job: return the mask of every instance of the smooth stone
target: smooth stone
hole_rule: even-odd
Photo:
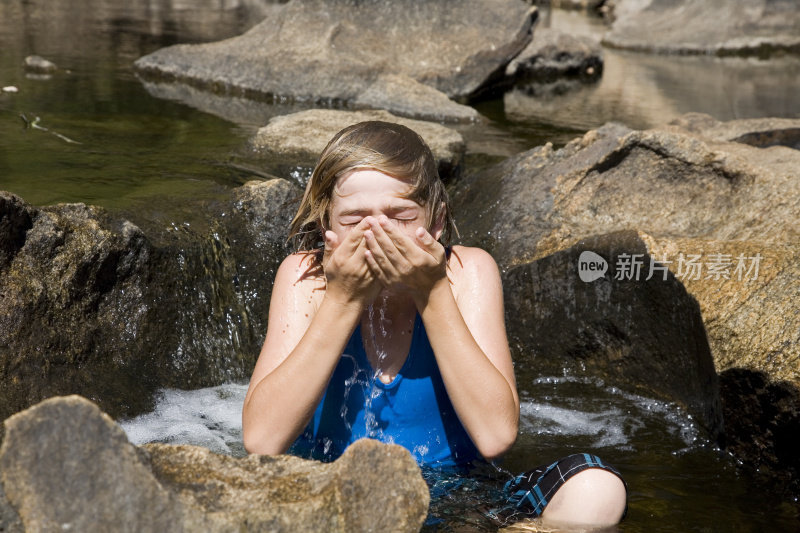
[[[800,13],[794,0],[742,0],[732,3],[726,0],[707,0],[700,2],[689,0],[675,0],[668,3],[652,1],[630,0],[614,0],[610,13],[614,21],[610,30],[603,38],[603,44],[619,48],[658,53],[684,54],[749,55],[767,56],[787,52],[800,54]]]
[[[439,124],[397,117],[385,111],[348,111],[316,109],[275,117],[255,135],[250,144],[254,151],[266,158],[277,157],[295,166],[313,167],[330,139],[343,128],[362,121],[375,120],[397,123],[408,127],[418,133],[429,146],[436,160],[440,175],[444,181],[449,181],[460,175],[465,151],[465,144],[461,135],[457,131]]]
[[[202,86],[214,91],[280,101],[286,99],[320,105],[354,105],[361,97],[361,105],[392,105],[392,110],[414,116],[428,116],[442,99],[440,94],[415,88],[411,99],[406,96],[397,106],[391,102],[392,97],[417,81],[454,100],[465,101],[478,95],[502,79],[503,68],[530,40],[536,10],[517,1],[505,0],[500,4],[486,0],[459,1],[457,8],[449,3],[376,0],[366,2],[307,0],[294,0],[274,7],[264,21],[243,35],[216,43],[174,46],[162,49],[137,60],[135,67],[145,78],[170,80]],[[455,115],[450,119],[463,120],[466,110],[452,106],[442,107],[438,114],[443,117],[453,108]]]

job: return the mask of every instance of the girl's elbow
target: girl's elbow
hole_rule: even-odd
[[[491,461],[499,458],[511,449],[517,438],[518,424],[514,423],[492,435],[492,438],[483,443],[478,447],[478,451],[486,460]]]
[[[242,435],[244,448],[249,454],[268,455],[278,455],[286,452],[288,448],[277,442],[261,432],[253,431],[243,427],[243,431]]]

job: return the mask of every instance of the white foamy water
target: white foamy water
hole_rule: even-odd
[[[233,455],[244,455],[241,420],[242,407],[247,389],[247,385],[233,384],[225,384],[219,386],[191,391],[168,389],[162,390],[155,411],[129,420],[119,422],[133,444],[139,445],[152,442],[175,444],[191,444],[206,447],[215,452]]]
[[[670,440],[669,448],[678,453],[701,441],[699,427],[693,419],[676,405],[628,393],[614,387],[605,386],[601,380],[589,378],[561,377],[542,377],[528,383],[521,396],[520,434],[554,440],[563,438],[582,441],[593,449],[610,448],[632,451],[646,442]],[[151,442],[200,445],[219,453],[239,456],[246,455],[242,444],[241,411],[247,388],[245,384],[227,384],[193,391],[170,389],[162,390],[154,411],[120,423],[131,442],[138,445]]]
[[[522,395],[520,423],[521,434],[558,437],[582,437],[591,443],[592,448],[614,447],[619,449],[634,450],[637,442],[648,442],[647,433],[655,433],[674,440],[678,451],[696,444],[700,439],[700,429],[692,417],[676,405],[625,392],[615,387],[605,386],[601,379],[565,377],[543,377],[534,380]]]

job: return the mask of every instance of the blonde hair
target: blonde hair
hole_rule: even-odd
[[[447,193],[438,173],[435,160],[429,147],[416,132],[399,124],[380,121],[367,121],[348,126],[336,134],[325,147],[307,185],[298,210],[291,224],[289,238],[295,241],[298,251],[316,251],[321,260],[323,233],[330,225],[330,212],[335,186],[338,178],[354,170],[372,169],[409,182],[412,188],[406,197],[424,207],[426,212],[426,227],[430,230],[437,221],[443,220],[444,224],[440,241],[449,245],[452,234],[457,232],[449,207]]]

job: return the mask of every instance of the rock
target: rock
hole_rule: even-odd
[[[549,82],[561,77],[576,77],[586,80],[596,80],[601,76],[603,68],[602,48],[598,42],[587,36],[573,35],[549,28],[537,28],[532,41],[519,55],[512,60],[506,68],[506,76],[518,82],[526,81]]]
[[[143,446],[149,455],[154,475],[166,487],[178,494],[184,504],[224,518],[229,523],[247,524],[252,530],[302,531],[418,531],[427,513],[429,500],[428,489],[415,462],[404,448],[365,439],[352,444],[335,463],[324,464],[291,456],[251,456],[239,459],[213,453],[202,447],[153,444]]]
[[[614,21],[610,31],[604,37],[603,44],[613,47],[659,53],[735,55],[756,55],[765,56],[781,52],[800,53],[800,13],[794,0],[743,0],[732,4],[724,0],[713,0],[698,2],[688,0],[676,0],[669,3],[637,0],[615,0],[613,10]]]
[[[513,348],[518,376],[560,375],[565,372],[600,376],[608,384],[644,395],[678,403],[694,416],[715,437],[722,432],[722,413],[719,398],[719,387],[698,304],[673,274],[658,271],[648,280],[650,258],[658,259],[644,241],[650,236],[629,230],[584,238],[571,247],[551,253],[539,259],[511,267],[503,274],[504,298],[507,308],[509,340]],[[579,275],[579,261],[585,261],[584,252],[608,264],[610,272],[595,281],[584,281]],[[641,277],[614,276],[614,266],[627,257],[634,256],[643,262]]]
[[[24,63],[25,69],[30,72],[49,74],[55,72],[58,68],[53,62],[36,55],[30,55],[25,58]]]
[[[291,167],[305,167],[309,175],[327,144],[336,133],[352,124],[369,120],[379,120],[402,124],[417,132],[428,144],[436,159],[440,175],[444,181],[448,181],[458,176],[461,170],[465,151],[465,144],[460,133],[438,124],[414,120],[399,118],[385,111],[362,111],[354,112],[316,109],[273,118],[266,126],[262,127],[251,141],[251,148],[272,160],[279,159]]]
[[[479,120],[479,115],[474,108],[454,102],[443,93],[431,87],[406,76],[388,73],[381,75],[360,94],[355,99],[353,106],[357,108],[386,110],[395,115],[423,120],[448,122],[474,122]]]
[[[762,149],[741,143],[716,141],[700,132],[687,131],[678,123],[640,132],[612,124],[590,132],[556,152],[548,145],[531,150],[508,160],[480,175],[466,176],[453,191],[455,214],[481,212],[481,215],[456,219],[462,234],[489,247],[501,264],[508,265],[538,257],[558,243],[573,242],[585,236],[627,229],[638,229],[652,235],[719,240],[759,240],[772,243],[797,242],[800,236],[794,217],[800,208],[800,183],[791,178],[800,162],[800,152],[781,146]],[[724,126],[718,125],[713,133],[718,139]]]
[[[506,0],[502,5],[484,0],[461,1],[456,9],[448,3],[380,0],[352,1],[295,0],[275,8],[263,22],[242,36],[211,44],[171,46],[139,59],[134,66],[148,79],[162,78],[201,86],[214,90],[276,100],[290,100],[320,104],[353,104],[361,97],[360,105],[382,103],[400,92],[393,85],[402,77],[427,85],[455,100],[466,100],[480,94],[499,79],[505,66],[530,41],[535,12],[519,1]],[[426,117],[442,98],[431,91],[422,91],[410,81],[402,81],[401,86],[414,88],[414,98],[408,97],[394,110],[409,115]],[[415,111],[410,103],[426,96],[434,98]],[[463,117],[464,112],[458,107],[454,120]]]
[[[78,391],[95,398],[103,398],[103,403],[119,413],[127,408],[149,408],[153,386],[145,376],[153,376],[152,341],[143,334],[146,324],[154,319],[154,308],[146,298],[151,274],[150,262],[152,250],[140,229],[126,221],[113,220],[103,210],[79,204],[72,204],[36,209],[16,197],[3,192],[0,196],[0,339],[0,416],[4,417],[48,396]]]
[[[697,397],[702,385],[704,351],[709,349],[715,369],[722,379],[725,442],[748,463],[795,471],[782,452],[800,419],[800,360],[800,332],[798,251],[800,235],[795,216],[800,210],[800,183],[794,178],[800,165],[800,151],[792,149],[800,121],[767,119],[721,123],[705,115],[689,114],[659,128],[637,132],[611,123],[555,150],[547,145],[516,156],[481,174],[468,176],[457,183],[452,194],[457,222],[466,242],[487,246],[504,269],[509,338],[535,346],[533,359],[518,363],[534,367],[563,354],[567,363],[622,380],[635,375],[663,397],[670,394],[713,428],[713,387],[705,401]],[[592,245],[607,251],[598,252],[613,270],[621,253],[640,255],[646,269],[651,258],[665,263],[672,286],[653,293],[646,283],[579,282],[576,259]],[[760,412],[757,422],[747,422],[729,391],[746,390],[753,400],[747,417]],[[689,376],[684,384],[658,365],[667,360]],[[675,353],[666,354],[657,345],[648,345],[648,336],[659,338]],[[759,446],[749,446],[753,424],[761,429]],[[572,334],[550,338],[555,323]],[[690,319],[697,314],[691,303],[697,301],[702,327]],[[653,356],[650,361],[637,361],[629,354]],[[647,381],[646,364],[653,364],[652,379]],[[676,341],[682,335],[691,341],[684,346]],[[700,334],[708,335],[705,349]],[[547,358],[536,358],[535,353],[547,353]],[[655,317],[665,313],[663,323]]]
[[[91,531],[174,531],[182,525],[186,511],[180,505],[177,497],[158,483],[134,446],[129,443],[122,429],[90,402],[79,396],[50,399],[5,420],[6,433],[0,452],[0,468],[7,499],[19,515],[26,531],[54,531],[58,530]]]
[[[0,477],[4,484],[7,501],[0,501],[17,514],[26,531],[74,530],[79,531],[197,531],[209,532],[258,531],[418,531],[428,511],[429,490],[409,452],[401,447],[365,440],[353,444],[337,462],[325,464],[289,456],[251,456],[239,459],[217,455],[201,447],[153,444],[138,449],[128,442],[123,431],[91,402],[76,396],[49,399],[6,420],[6,437],[0,450]]]
[[[227,205],[203,204],[195,207],[209,218],[209,227],[177,226],[162,228],[154,224],[143,230],[123,219],[115,218],[103,210],[74,203],[36,209],[9,193],[0,193],[0,383],[0,416],[7,416],[49,396],[76,393],[90,397],[115,416],[132,416],[152,407],[153,393],[160,387],[195,388],[248,378],[264,335],[273,273],[289,251],[286,239],[300,189],[283,180],[259,184],[252,183],[234,190]]]

